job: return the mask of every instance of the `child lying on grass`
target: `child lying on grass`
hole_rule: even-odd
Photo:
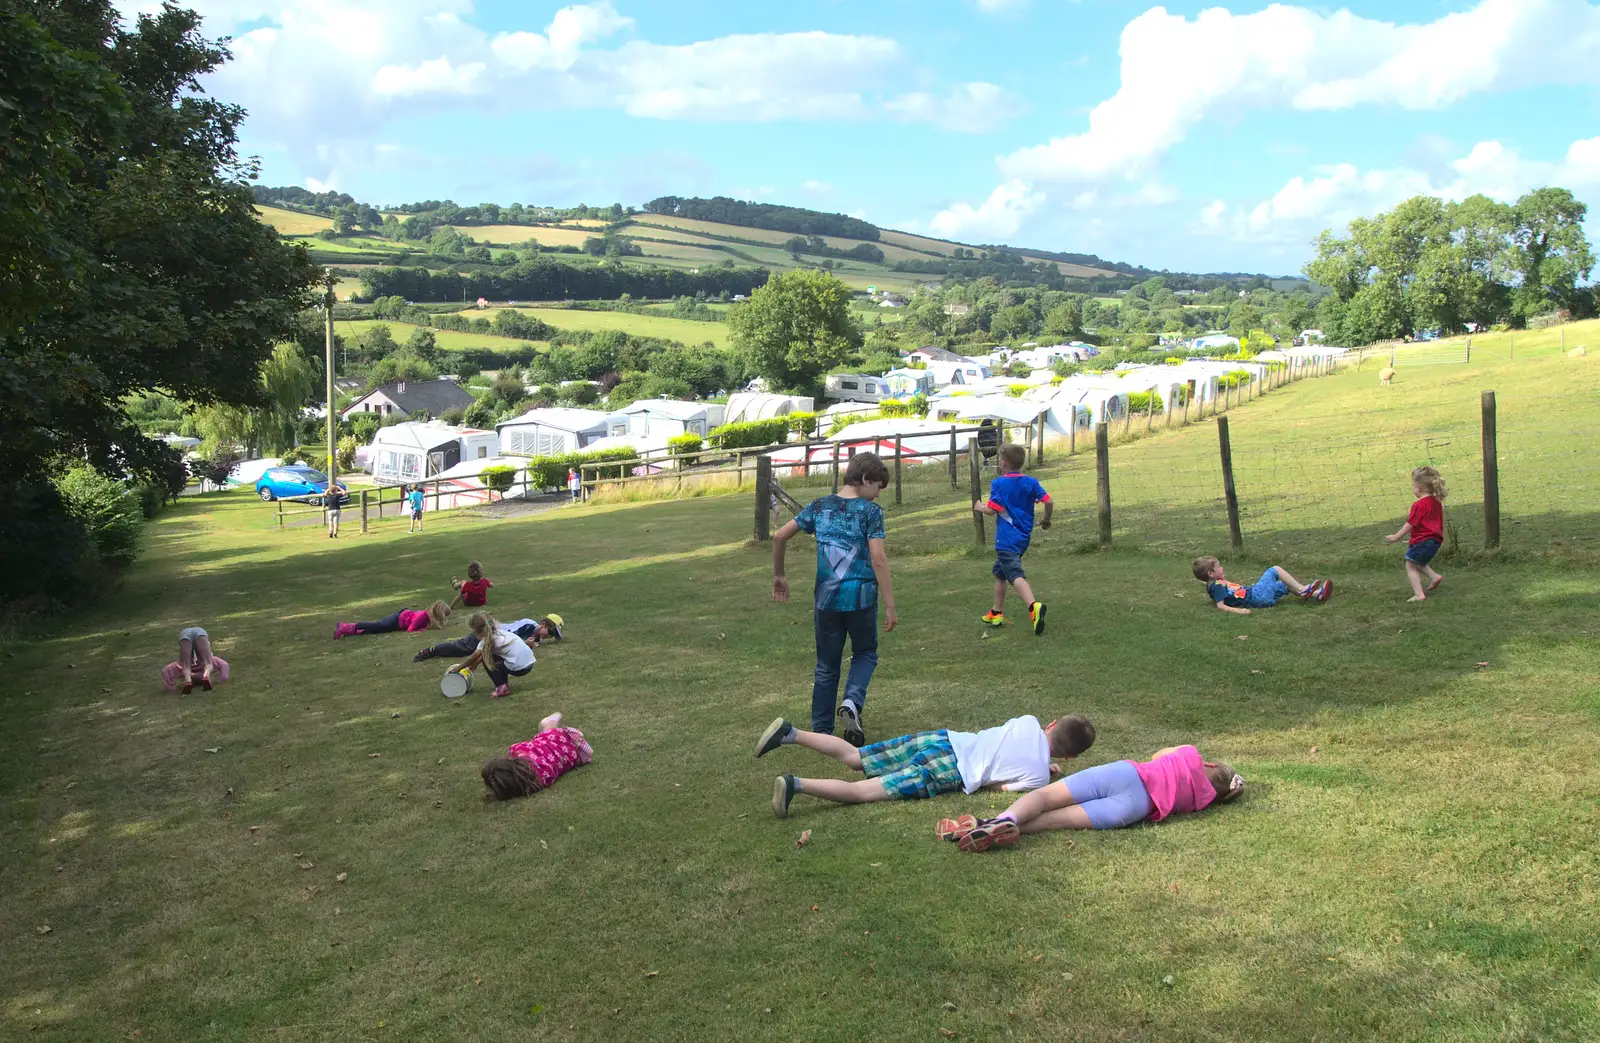
[[[939,821],[935,832],[943,839],[956,841],[962,851],[980,852],[994,846],[1011,846],[1024,834],[1057,829],[1116,829],[1144,821],[1159,822],[1173,814],[1190,813],[1237,798],[1244,791],[1245,780],[1225,763],[1205,763],[1194,745],[1163,748],[1145,763],[1123,760],[1088,768],[1022,797],[998,817],[981,820],[969,815]]]
[[[592,749],[579,730],[562,726],[562,713],[556,712],[540,721],[540,730],[533,738],[510,746],[505,757],[491,759],[482,766],[482,778],[493,800],[508,800],[534,793],[547,787],[572,768],[591,763]]]
[[[1227,581],[1223,567],[1216,557],[1204,556],[1193,559],[1192,566],[1194,577],[1207,585],[1207,594],[1220,610],[1236,614],[1251,614],[1251,609],[1271,607],[1286,594],[1292,593],[1303,600],[1326,601],[1334,588],[1331,580],[1314,580],[1310,585],[1302,584],[1279,565],[1268,568],[1256,582],[1249,586]]]
[[[959,790],[969,793],[982,789],[1027,790],[1046,785],[1056,770],[1051,758],[1072,759],[1087,750],[1094,742],[1094,726],[1083,716],[1070,714],[1042,728],[1032,715],[1013,718],[1001,726],[974,733],[943,730],[920,732],[857,748],[841,737],[795,728],[788,720],[780,718],[770,724],[757,743],[756,754],[758,758],[785,744],[799,745],[823,754],[868,776],[860,781],[803,778],[785,774],[775,780],[772,804],[777,817],[786,818],[794,796],[802,793],[837,803],[863,803],[894,799],[921,799]]]

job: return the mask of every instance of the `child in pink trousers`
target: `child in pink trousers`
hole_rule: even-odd
[[[562,726],[562,713],[556,712],[540,721],[540,730],[533,738],[510,745],[506,756],[489,760],[482,766],[482,778],[493,800],[508,800],[532,794],[549,786],[562,775],[578,766],[589,764],[592,759],[592,749],[580,730]]]

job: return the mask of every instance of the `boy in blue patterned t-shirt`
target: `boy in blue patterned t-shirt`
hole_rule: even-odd
[[[999,451],[999,458],[1006,472],[993,480],[988,501],[973,503],[974,512],[996,516],[995,539],[996,561],[991,571],[995,579],[993,608],[982,620],[995,628],[1005,623],[1003,612],[1007,585],[1013,584],[1027,609],[1030,622],[1036,636],[1043,633],[1046,606],[1037,600],[1023,570],[1021,558],[1028,548],[1034,523],[1034,505],[1041,502],[1046,506],[1040,528],[1050,529],[1053,501],[1038,481],[1020,472],[1026,460],[1026,448],[1009,443]]]
[[[873,502],[889,480],[888,470],[876,453],[858,453],[849,460],[840,492],[814,500],[774,535],[773,570],[773,598],[784,603],[790,595],[784,567],[786,544],[798,531],[814,534],[817,544],[817,574],[814,609],[814,628],[817,656],[812,697],[812,731],[832,735],[844,645],[848,637],[852,651],[843,700],[836,713],[843,722],[843,739],[860,748],[866,741],[862,721],[867,687],[877,663],[877,603],[880,589],[885,607],[885,632],[892,631],[898,624],[885,545],[883,510]]]

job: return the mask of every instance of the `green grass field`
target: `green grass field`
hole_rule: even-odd
[[[679,319],[668,316],[608,311],[592,311],[575,309],[518,307],[510,310],[537,317],[561,330],[617,330],[634,335],[660,337],[688,344],[698,344],[709,341],[720,347],[728,345],[729,332],[725,323]],[[491,309],[483,315],[490,318],[498,309]]]
[[[1318,516],[1266,515],[1226,563],[1236,578],[1273,563],[1336,580],[1334,599],[1235,617],[1212,609],[1187,571],[1192,554],[1226,549],[1211,485],[1193,476],[1217,451],[1210,421],[1112,449],[1116,549],[1097,553],[1078,458],[1055,451],[1039,475],[1062,505],[1027,557],[1029,577],[1052,607],[1042,639],[1013,626],[983,637],[991,554],[974,548],[964,497],[924,470],[885,511],[901,626],[884,638],[865,723],[874,739],[928,727],[982,728],[1017,714],[1089,713],[1100,730],[1089,764],[1189,741],[1235,765],[1250,782],[1239,804],[1128,831],[1028,838],[1015,850],[968,857],[932,837],[939,816],[1003,808],[1002,794],[837,809],[802,799],[782,822],[767,807],[774,773],[847,774],[795,748],[753,761],[753,740],[772,716],[806,717],[812,660],[807,540],[790,548],[794,603],[771,603],[769,548],[750,545],[750,493],[665,503],[568,508],[514,521],[432,514],[418,537],[393,518],[333,543],[313,523],[284,531],[246,492],[187,499],[151,525],[147,553],[106,600],[9,646],[0,753],[5,852],[0,858],[0,1038],[51,1040],[900,1040],[1588,1040],[1600,1036],[1594,938],[1600,779],[1600,583],[1592,445],[1600,359],[1559,356],[1554,333],[1518,336],[1513,360],[1480,341],[1470,365],[1402,368],[1393,387],[1377,387],[1377,364],[1276,390],[1230,414],[1236,457],[1301,467]],[[1376,538],[1399,524],[1410,496],[1383,459],[1352,453],[1341,471],[1331,447],[1461,440],[1474,432],[1479,391],[1499,392],[1506,552],[1445,559],[1446,587],[1425,605],[1408,604],[1397,552]],[[416,636],[329,639],[335,619],[370,618],[443,595],[470,557],[485,561],[500,615],[563,613],[571,631],[504,700],[440,698],[438,663],[412,664]],[[557,708],[594,743],[595,762],[522,801],[485,805],[477,767]],[[236,676],[211,694],[165,694],[156,678],[183,624],[207,625]],[[1453,454],[1451,518],[1466,521],[1472,498],[1465,451]],[[1265,472],[1255,463],[1240,497],[1254,503]],[[1600,340],[1592,323],[1564,336]]]
[[[545,342],[526,342],[511,338],[482,334],[446,330],[432,329],[437,345],[443,350],[459,350],[467,348],[490,348],[500,350],[513,349],[523,343],[532,343],[542,348]],[[390,328],[391,335],[396,342],[403,345],[414,330],[422,328],[413,324],[386,320],[349,320],[339,319],[335,324],[336,333],[345,338],[352,339],[367,328],[381,322]]]

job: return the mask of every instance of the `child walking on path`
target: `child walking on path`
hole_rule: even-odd
[[[1223,567],[1215,556],[1204,556],[1193,559],[1192,568],[1194,577],[1206,585],[1207,595],[1220,610],[1235,614],[1251,614],[1251,609],[1273,607],[1281,597],[1291,593],[1303,600],[1325,601],[1332,595],[1332,580],[1316,579],[1309,585],[1303,584],[1280,566],[1269,567],[1255,583],[1249,586],[1228,581]]]
[[[552,614],[537,621],[527,618],[517,620],[507,623],[497,623],[498,630],[515,636],[534,648],[539,648],[545,638],[553,638],[558,641],[562,640],[564,622],[561,616]],[[460,638],[431,645],[419,651],[414,657],[413,662],[421,662],[432,658],[445,656],[458,657],[468,656],[480,645],[480,639],[470,632]]]
[[[1125,827],[1146,820],[1158,823],[1171,815],[1196,812],[1216,803],[1231,801],[1243,793],[1245,780],[1225,763],[1205,763],[1194,745],[1163,748],[1145,763],[1122,760],[1085,769],[1017,800],[1008,810],[995,818],[979,820],[969,815],[940,821],[935,832],[944,839],[957,841],[961,851],[980,852],[992,847],[1013,845],[1022,835],[1057,829],[1109,829]]]
[[[1444,517],[1443,502],[1447,495],[1446,483],[1436,468],[1425,466],[1412,470],[1413,493],[1417,498],[1411,507],[1406,521],[1397,532],[1384,538],[1392,544],[1409,535],[1408,548],[1404,557],[1406,574],[1413,591],[1411,602],[1424,601],[1442,582],[1444,577],[1431,568],[1431,562],[1441,547],[1444,535]],[[1429,581],[1425,589],[1422,582],[1425,578]]]
[[[493,586],[493,582],[485,577],[483,567],[479,561],[473,560],[467,564],[467,581],[452,578],[451,585],[457,592],[457,597],[451,602],[453,608],[459,605],[478,608],[486,606],[487,590]]]
[[[922,799],[958,790],[969,794],[984,789],[1020,792],[1047,785],[1056,770],[1051,758],[1071,759],[1089,749],[1096,734],[1088,719],[1079,715],[1063,717],[1042,728],[1036,718],[1029,714],[977,733],[943,730],[913,733],[858,749],[832,735],[797,729],[786,718],[772,721],[757,743],[758,759],[782,745],[795,744],[821,753],[868,776],[856,782],[780,775],[774,782],[773,809],[779,818],[787,817],[792,798],[801,793],[837,803],[864,803],[895,799]]]
[[[581,498],[581,479],[578,470],[574,467],[569,467],[568,480],[568,488],[571,498],[575,502]]]
[[[477,647],[465,660],[450,669],[457,671],[468,671],[481,664],[496,685],[491,698],[502,698],[510,694],[509,678],[525,676],[532,671],[536,661],[531,645],[525,640],[500,628],[491,615],[482,611],[473,613],[468,622],[469,629],[478,642]]]
[[[816,650],[811,719],[813,732],[832,735],[844,645],[848,637],[852,652],[843,701],[837,706],[845,741],[858,748],[866,742],[862,720],[869,682],[877,664],[877,601],[881,589],[885,610],[884,632],[895,630],[897,618],[885,543],[883,510],[873,502],[889,480],[888,470],[876,453],[858,453],[848,461],[841,492],[814,500],[774,535],[773,566],[773,599],[784,603],[790,598],[785,571],[786,542],[802,531],[815,535],[818,550],[813,624]]]
[[[342,507],[350,500],[345,487],[336,482],[327,487],[323,499],[327,521],[329,538],[337,538],[339,533],[340,514]]]
[[[580,730],[562,726],[562,713],[556,712],[540,721],[540,730],[533,738],[510,746],[505,757],[491,759],[482,766],[482,778],[493,799],[502,801],[532,794],[549,786],[562,775],[576,767],[591,763],[593,751]]]
[[[995,579],[993,609],[982,617],[984,622],[995,628],[1004,624],[1004,603],[1008,584],[1012,585],[1022,599],[1035,635],[1041,635],[1044,629],[1046,606],[1036,598],[1023,570],[1021,558],[1028,548],[1034,523],[1034,504],[1043,503],[1045,508],[1040,527],[1047,530],[1051,524],[1053,500],[1037,480],[1021,473],[1026,457],[1026,449],[1020,445],[1008,444],[1000,449],[999,456],[1005,472],[992,481],[988,501],[972,505],[975,512],[996,517],[995,544],[996,560],[991,571]]]
[[[388,633],[400,631],[415,632],[430,629],[442,629],[451,614],[450,606],[442,601],[436,601],[425,610],[402,609],[376,622],[336,622],[335,639],[351,636]]]
[[[407,500],[410,512],[410,532],[422,532],[423,524],[424,496],[420,483],[412,486],[407,496]]]

